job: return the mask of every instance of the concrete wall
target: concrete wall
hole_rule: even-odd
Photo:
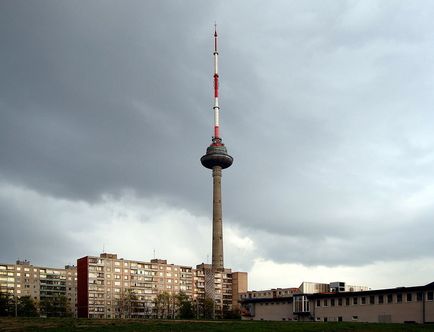
[[[254,303],[254,317],[250,318],[253,320],[274,320],[278,321],[285,320],[293,320],[293,305],[289,301],[281,302],[275,302],[269,301],[271,302],[259,303]]]
[[[426,302],[425,303],[425,322],[430,323],[434,323],[434,302],[432,301],[428,301]]]

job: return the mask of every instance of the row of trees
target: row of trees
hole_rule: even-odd
[[[34,300],[29,296],[14,297],[12,294],[0,292],[0,316],[8,316],[31,317],[43,315],[49,317],[65,317],[72,316],[69,303],[66,297],[62,295],[56,296],[49,298],[45,298],[38,302]]]
[[[167,292],[159,293],[152,302],[144,301],[140,301],[137,295],[129,288],[116,303],[116,308],[115,308],[117,316],[121,318],[149,318],[172,319],[178,318],[185,319],[194,318],[195,316],[191,299],[183,292],[176,294],[171,294]]]
[[[159,293],[152,302],[140,301],[137,295],[129,288],[116,303],[116,316],[122,318],[146,318],[169,319],[214,319],[214,304],[212,299],[208,299],[193,301],[188,295],[183,292],[176,294],[171,294],[167,292]],[[36,316],[59,317],[69,317],[73,315],[70,304],[66,297],[63,295],[54,296],[49,298],[44,298],[40,301],[34,301],[31,296],[14,297],[12,294],[0,292],[0,316],[10,316],[29,317]],[[223,318],[237,318],[232,311],[224,311]]]
[[[137,296],[132,290],[127,290],[117,303],[116,309],[118,317],[125,318],[146,318],[169,319],[212,319],[215,317],[214,312],[214,305],[213,300],[208,298],[194,301],[185,293],[181,291],[177,294],[171,294],[167,292],[159,293],[152,302],[139,301]],[[238,318],[239,316],[228,310],[224,310],[223,314],[223,318]]]

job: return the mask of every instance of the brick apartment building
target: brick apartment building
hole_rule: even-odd
[[[205,274],[210,265],[202,263],[194,268],[188,266],[168,264],[166,260],[154,259],[148,262],[128,260],[119,257],[115,254],[102,253],[99,257],[93,256],[87,256],[77,260],[77,308],[79,317],[98,318],[111,318],[124,317],[123,308],[127,297],[133,294],[134,310],[130,310],[129,316],[137,318],[155,318],[157,314],[154,302],[157,295],[164,292],[173,295],[177,294],[182,291],[198,305],[205,296]],[[239,293],[247,291],[247,272],[232,272],[229,268],[215,275],[214,283],[215,287],[215,309],[218,316],[237,308],[238,304]]]

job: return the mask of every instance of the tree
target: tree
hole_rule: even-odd
[[[45,315],[48,317],[68,317],[72,315],[69,302],[65,295],[59,294],[49,298],[47,297],[41,299],[39,305],[40,309],[40,313]]]
[[[37,308],[34,301],[33,300],[30,296],[23,296],[17,299],[17,315],[21,317],[34,317],[38,315]]]
[[[171,306],[171,295],[167,292],[163,292],[158,294],[154,300],[154,302],[156,313],[156,317],[159,318],[165,319],[169,317],[170,310]]]
[[[177,315],[178,307],[177,294],[171,293],[169,296],[169,318],[174,319]]]
[[[202,307],[202,312],[203,316],[201,316],[205,319],[214,319],[214,308],[215,304],[212,298],[207,297],[203,300]]]
[[[14,314],[14,300],[11,294],[4,292],[0,292],[0,316],[13,316]]]
[[[241,313],[239,309],[228,310],[230,309],[224,307],[223,316],[224,319],[239,320],[241,319]]]
[[[187,294],[181,290],[176,297],[177,301],[177,305],[179,309],[178,312],[178,317],[182,319],[189,319],[194,318],[193,306],[191,301]]]
[[[124,294],[125,300],[125,317],[130,318],[132,318],[136,316],[139,309],[138,306],[138,298],[137,296],[132,289],[127,289]]]

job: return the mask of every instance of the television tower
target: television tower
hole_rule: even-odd
[[[220,135],[220,126],[219,117],[220,113],[219,100],[219,85],[218,62],[218,34],[215,26],[214,39],[214,73],[213,77],[214,85],[214,104],[213,108],[214,118],[214,133],[211,144],[207,149],[205,155],[201,157],[201,162],[204,167],[212,170],[213,184],[213,220],[212,243],[212,274],[224,271],[223,246],[222,208],[221,185],[222,170],[231,166],[233,162],[233,158],[229,155]]]

